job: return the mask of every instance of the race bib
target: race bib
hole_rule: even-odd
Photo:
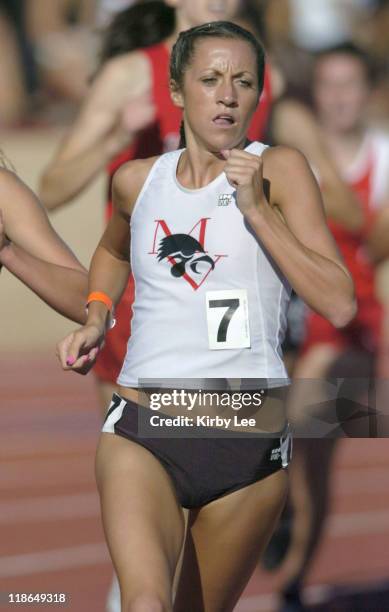
[[[250,339],[247,290],[226,290],[224,291],[210,291],[206,293],[206,304],[209,346],[210,350],[221,349],[229,349],[250,348]]]

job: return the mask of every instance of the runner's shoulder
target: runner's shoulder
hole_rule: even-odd
[[[144,79],[148,77],[150,78],[150,70],[149,61],[147,57],[141,50],[136,50],[116,56],[107,60],[102,67],[98,75],[101,80],[114,83],[122,82],[129,83],[133,83],[133,79]]]
[[[12,192],[15,193],[16,191],[21,192],[30,192],[29,188],[16,173],[16,171],[11,167],[8,168],[0,165],[0,197],[4,197]],[[1,207],[1,201],[0,203],[0,209]],[[8,203],[11,205],[11,202]]]
[[[262,155],[263,159],[264,172],[274,178],[295,175],[295,173],[299,173],[307,168],[308,164],[307,160],[304,154],[296,148],[284,145],[279,145],[266,148]]]
[[[120,204],[122,202],[126,208],[126,212],[131,212],[128,207],[132,208],[135,203],[151,169],[160,156],[156,156],[148,158],[132,160],[122,165],[114,174],[112,187],[115,200]]]

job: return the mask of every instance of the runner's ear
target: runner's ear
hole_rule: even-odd
[[[169,83],[170,91],[171,98],[174,105],[182,109],[184,105],[182,93],[180,88],[176,82],[172,79],[171,79]]]

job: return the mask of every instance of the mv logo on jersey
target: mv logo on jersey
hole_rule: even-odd
[[[209,255],[205,248],[205,241],[207,225],[211,218],[202,218],[189,230],[187,234],[181,233],[172,233],[165,220],[159,219],[155,220],[156,225],[154,234],[152,250],[148,254],[156,255],[158,262],[167,263],[170,267],[170,272],[172,276],[178,279],[183,279],[191,285],[194,290],[197,290],[204,282],[209,275],[215,268],[220,259],[229,256],[220,254],[212,256]]]

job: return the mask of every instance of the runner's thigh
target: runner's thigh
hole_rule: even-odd
[[[196,514],[192,513],[185,549],[182,572],[174,612],[227,612],[233,609],[254,570],[263,551],[273,532],[283,507],[287,491],[288,476],[286,470],[281,470],[251,485],[223,497],[205,506]]]
[[[121,587],[122,603],[129,602],[145,594],[157,596],[170,609],[173,578],[183,541],[184,531],[183,512],[177,501],[175,491],[169,476],[164,468],[151,452],[136,443],[113,434],[102,433],[96,457],[96,475],[101,501],[103,523],[108,545]]]

